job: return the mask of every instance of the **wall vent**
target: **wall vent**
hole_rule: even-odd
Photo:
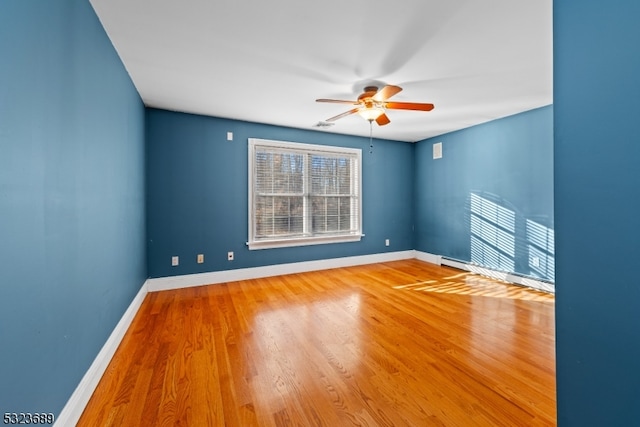
[[[319,128],[327,128],[331,127],[335,125],[335,123],[323,121],[319,121],[312,127]]]

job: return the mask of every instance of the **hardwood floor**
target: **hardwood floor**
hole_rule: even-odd
[[[415,260],[402,261],[251,280],[148,294],[143,304],[81,418],[78,426],[473,426],[502,426],[555,425],[554,298],[550,295]]]

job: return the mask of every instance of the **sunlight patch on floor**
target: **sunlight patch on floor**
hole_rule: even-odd
[[[481,277],[468,273],[461,273],[456,275],[443,278],[446,281],[438,280],[428,280],[409,284],[394,286],[393,288],[399,290],[407,290],[423,292],[464,295],[524,300],[531,301],[554,302],[554,295],[525,287],[507,283],[502,283]]]

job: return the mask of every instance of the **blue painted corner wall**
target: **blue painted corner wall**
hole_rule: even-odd
[[[638,128],[640,85],[640,57],[638,51],[640,3],[624,1],[584,0],[579,1],[555,0],[553,4],[554,20],[554,127],[556,252],[557,262],[556,278],[557,404],[559,426],[640,426],[640,276],[637,269],[640,256],[640,140]]]
[[[148,265],[151,278],[383,252],[415,249],[549,281],[554,281],[553,164],[553,106],[548,106],[413,144],[376,140],[373,154],[368,152],[368,139],[151,109],[147,109],[147,149]],[[247,250],[247,141],[249,137],[363,148],[363,219],[365,238],[359,243],[254,251]],[[443,142],[444,157],[438,161],[431,158],[434,141]],[[205,254],[205,264],[196,264],[196,255]],[[178,256],[181,264],[171,267],[171,256]],[[236,257],[232,263],[227,260],[227,251],[233,251]],[[233,132],[234,141],[226,141],[227,132]],[[387,237],[393,243],[389,248],[383,245]]]
[[[147,209],[148,265],[151,278],[250,267],[406,250],[413,249],[413,213],[411,208],[413,185],[413,145],[391,141],[374,139],[373,154],[369,153],[369,139],[210,117],[147,108],[146,117],[147,147]],[[248,138],[257,138],[346,147],[362,149],[363,211],[363,228],[365,237],[359,242],[249,251],[246,245],[248,224]],[[179,256],[180,264],[172,268],[171,256]],[[197,254],[204,254],[205,263],[196,264]],[[235,261],[227,261],[227,251],[234,251]],[[227,141],[227,132],[233,132],[233,141]],[[390,246],[385,247],[385,239],[390,239]]]
[[[496,270],[509,272],[554,282],[553,133],[553,106],[547,106],[419,142],[415,146],[415,249],[422,251],[476,264]],[[433,159],[433,145],[442,143],[442,159]]]
[[[596,407],[578,383],[585,374],[597,387],[609,386],[625,395],[619,404],[604,401],[623,418],[632,415],[626,403],[638,403],[637,373],[614,385],[592,368],[601,360],[619,376],[639,357],[638,345],[614,360],[603,348],[623,350],[615,340],[613,324],[638,343],[638,327],[619,324],[637,310],[638,282],[630,269],[622,271],[624,288],[595,300],[579,296],[583,284],[597,295],[596,282],[605,280],[605,269],[598,269],[595,247],[607,249],[607,256],[620,253],[635,255],[638,229],[632,215],[638,201],[632,163],[640,158],[631,124],[639,109],[625,93],[598,93],[615,106],[598,117],[583,115],[588,83],[611,76],[636,89],[637,59],[631,56],[609,57],[623,30],[636,35],[630,24],[598,40],[604,57],[617,65],[612,72],[593,64],[570,30],[587,30],[560,0],[555,5],[569,30],[557,30],[559,46],[578,50],[557,60],[556,79],[562,83],[556,93],[561,103],[413,144],[375,139],[373,155],[369,153],[369,139],[145,108],[88,0],[0,1],[0,240],[0,297],[4,305],[0,313],[0,412],[59,412],[147,277],[161,277],[415,249],[553,281],[556,247],[564,264],[558,274],[558,372],[560,420],[570,425],[575,410]],[[247,247],[247,139],[252,137],[363,149],[363,237],[361,242],[249,251]],[[604,166],[599,160],[607,155],[596,142],[614,135],[620,151]],[[592,68],[570,83],[572,61]],[[598,1],[587,1],[581,10],[587,23]],[[443,142],[443,159],[432,160],[433,143]],[[561,143],[555,147],[556,165],[554,169],[553,117]],[[554,247],[555,222],[564,229]],[[588,353],[591,337],[603,347]],[[180,266],[171,267],[171,256],[180,256]],[[206,255],[203,265],[195,261],[199,253]],[[235,252],[235,261],[227,261],[227,251]],[[227,132],[233,132],[234,141],[227,141]],[[621,193],[609,191],[612,186],[623,189]],[[609,126],[598,128],[604,118]],[[556,189],[554,220],[554,173]]]
[[[144,156],[144,105],[88,1],[54,1],[10,0],[0,2],[0,261],[0,412],[60,412],[101,348],[146,279]]]

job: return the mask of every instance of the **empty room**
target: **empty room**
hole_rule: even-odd
[[[405,426],[636,425],[640,420],[640,279],[637,273],[640,141],[637,128],[640,61],[637,49],[639,5],[599,0],[448,2],[408,0],[307,3],[291,1],[8,0],[0,2],[0,409],[4,424],[103,426],[179,425],[200,426]]]

